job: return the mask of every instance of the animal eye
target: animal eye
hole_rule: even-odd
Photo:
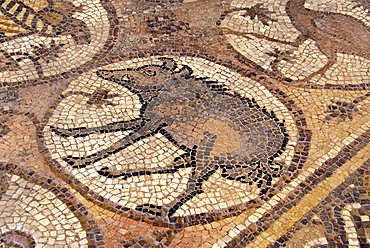
[[[150,69],[148,69],[144,71],[144,75],[145,74],[148,76],[156,76],[157,75],[157,71]]]

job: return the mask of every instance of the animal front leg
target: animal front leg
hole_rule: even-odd
[[[187,184],[187,188],[185,192],[178,195],[172,203],[166,205],[160,206],[155,205],[151,204],[145,204],[137,206],[136,210],[165,218],[171,217],[180,207],[193,198],[199,194],[203,193],[202,184],[209,179],[209,177],[213,175],[218,168],[218,166],[214,166],[212,160],[211,162],[210,153],[215,142],[217,136],[209,133],[205,131],[204,136],[205,138],[200,141],[199,146],[195,146],[192,148],[187,156],[186,162],[184,165],[185,168],[192,167],[193,169],[190,178]]]
[[[141,119],[135,119],[133,120],[125,121],[109,123],[109,124],[102,126],[90,128],[81,127],[77,128],[64,129],[51,126],[51,130],[58,135],[65,138],[70,137],[78,138],[79,137],[83,137],[91,134],[98,133],[110,133],[118,131],[123,131],[136,130],[140,129],[141,126],[143,126],[143,120]]]
[[[121,151],[127,147],[137,142],[138,141],[153,135],[159,132],[165,125],[161,123],[159,123],[148,121],[150,122],[145,123],[142,127],[136,130],[123,138],[108,148],[91,155],[84,158],[68,156],[65,160],[66,162],[75,168],[83,168],[94,163],[110,156],[116,153]]]
[[[165,167],[149,168],[144,168],[141,170],[132,170],[134,169],[123,171],[125,172],[119,171],[115,171],[108,167],[104,167],[97,171],[99,175],[105,176],[109,178],[120,178],[125,180],[126,179],[135,176],[149,175],[158,174],[163,174],[176,173],[179,169],[184,168],[190,167],[191,166],[189,162],[187,162],[190,156],[190,154],[189,153],[185,153],[174,159],[173,163]]]
[[[190,154],[190,161],[191,167],[193,167],[191,176],[187,184],[187,188],[185,192],[180,195],[170,204],[163,206],[162,211],[167,214],[168,218],[175,214],[176,211],[193,198],[199,194],[203,193],[202,185],[215,173],[218,168],[218,166],[210,155],[215,142],[216,142],[217,136],[213,134],[208,132],[204,132],[204,139],[201,140],[198,147],[195,146],[192,150]]]
[[[188,183],[186,191],[177,197],[176,198],[172,203],[164,207],[163,210],[168,216],[169,217],[173,216],[177,210],[183,206],[185,204],[196,196],[204,192],[202,188],[203,183],[207,181],[216,171],[219,167],[210,164],[206,164],[203,169],[199,170],[198,171],[195,167],[193,170],[191,178]]]

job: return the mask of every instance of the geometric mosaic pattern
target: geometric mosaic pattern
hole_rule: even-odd
[[[0,247],[366,247],[370,246],[370,115],[370,2],[358,0],[252,0],[201,1],[197,0],[77,0],[0,0]]]

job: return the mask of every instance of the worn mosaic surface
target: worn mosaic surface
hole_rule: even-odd
[[[58,0],[0,0],[0,247],[272,247],[370,247],[370,0]]]

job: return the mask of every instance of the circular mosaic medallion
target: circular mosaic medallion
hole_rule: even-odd
[[[296,117],[296,107],[282,94],[274,94],[264,86],[225,67],[201,58],[172,56],[168,57],[154,57],[121,62],[87,72],[71,83],[59,102],[54,106],[43,132],[45,145],[53,160],[52,166],[59,171],[64,171],[67,177],[77,180],[76,188],[108,206],[123,212],[128,211],[131,216],[154,218],[160,223],[178,223],[191,226],[199,215],[221,217],[243,209],[250,201],[267,195],[279,180],[283,184],[282,176],[289,179],[303,162],[302,155],[306,154],[307,142],[301,137],[305,122]],[[184,223],[184,218],[190,221]]]
[[[103,247],[102,237],[92,215],[88,213],[87,209],[65,188],[53,180],[42,176],[32,171],[25,171],[10,165],[5,166],[0,166],[0,240],[0,247]]]
[[[106,46],[112,30],[110,19],[114,18],[113,8],[105,6],[110,2],[97,0],[79,0],[75,1],[65,0],[43,0],[29,1],[8,0],[0,2],[0,83],[4,84],[13,85],[26,80],[33,80],[57,75],[77,68],[89,61]]]
[[[275,1],[257,0],[253,1],[247,0],[235,0],[231,3],[234,9],[226,14],[222,21],[220,26],[233,48],[249,61],[258,65],[267,71],[288,83],[297,83],[319,87],[363,88],[370,86],[370,75],[369,71],[370,59],[369,47],[370,41],[370,18],[368,14],[369,10],[354,1],[340,0],[285,0]]]

